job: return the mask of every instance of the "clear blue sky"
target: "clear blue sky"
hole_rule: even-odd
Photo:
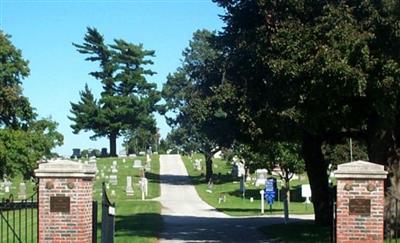
[[[97,96],[101,88],[99,82],[89,77],[88,73],[97,67],[85,61],[83,56],[74,49],[72,42],[81,43],[87,26],[96,27],[105,37],[108,44],[115,38],[120,38],[133,43],[142,43],[146,49],[151,49],[156,51],[155,63],[152,68],[158,74],[150,78],[151,82],[156,82],[160,90],[168,73],[173,72],[180,64],[181,52],[188,44],[193,32],[199,29],[220,30],[223,24],[218,15],[224,12],[209,0],[105,0],[0,0],[0,27],[6,33],[12,35],[11,40],[16,47],[22,50],[23,57],[30,62],[31,75],[23,81],[24,95],[27,96],[40,117],[50,117],[59,123],[59,130],[64,136],[64,145],[54,150],[63,155],[72,155],[72,148],[97,148],[108,147],[108,140],[104,138],[93,142],[88,137],[92,134],[82,132],[78,135],[74,135],[70,127],[71,122],[68,118],[71,101],[75,102],[79,100],[79,92],[86,82]],[[165,123],[163,117],[156,115],[157,123],[163,137],[167,134],[170,129]],[[119,139],[117,148],[121,148],[122,139]]]

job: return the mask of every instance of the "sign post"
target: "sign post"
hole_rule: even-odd
[[[270,207],[270,213],[272,213],[272,205],[274,202],[276,195],[275,188],[276,190],[276,179],[272,178],[268,178],[266,182],[265,193],[265,198]]]
[[[265,194],[264,190],[260,190],[261,200],[261,213],[264,214],[264,192]]]

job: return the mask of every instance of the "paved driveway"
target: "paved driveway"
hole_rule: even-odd
[[[283,223],[282,217],[247,217],[241,218],[229,216],[217,211],[212,207],[201,200],[194,188],[190,183],[186,169],[179,155],[160,155],[160,162],[161,190],[160,202],[162,203],[162,215],[165,226],[164,230],[160,236],[160,242],[274,242],[268,239],[257,230],[260,226],[268,224]]]

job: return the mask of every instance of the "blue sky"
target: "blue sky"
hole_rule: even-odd
[[[0,0],[0,27],[6,33],[12,35],[11,41],[18,48],[22,50],[23,57],[30,62],[31,75],[23,81],[24,95],[27,96],[40,117],[50,117],[59,123],[59,130],[64,136],[64,145],[54,150],[63,155],[72,155],[72,148],[97,148],[108,147],[108,140],[105,138],[93,141],[88,138],[92,133],[81,133],[75,136],[70,128],[71,122],[67,117],[70,113],[70,101],[75,102],[79,100],[79,92],[86,82],[97,96],[101,89],[99,82],[89,77],[88,73],[96,69],[96,65],[84,61],[84,57],[75,50],[71,43],[81,43],[87,26],[96,27],[104,36],[107,43],[111,43],[114,38],[120,38],[133,43],[143,43],[144,47],[156,51],[156,55],[152,69],[158,73],[148,81],[156,82],[160,90],[168,73],[173,72],[180,64],[181,52],[188,44],[193,32],[199,29],[220,30],[223,24],[218,15],[223,14],[223,10],[209,0],[128,0],[116,1],[73,0]],[[156,115],[157,123],[163,137],[168,133],[169,129],[162,116]],[[117,148],[121,148],[122,139],[119,139]]]

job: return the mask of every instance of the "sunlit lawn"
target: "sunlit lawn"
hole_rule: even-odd
[[[261,215],[261,209],[260,188],[254,186],[254,181],[247,183],[245,196],[243,197],[239,191],[240,185],[237,179],[233,180],[230,174],[231,170],[231,165],[227,164],[226,161],[219,159],[213,159],[213,168],[215,176],[214,184],[212,189],[212,193],[207,192],[208,186],[204,178],[205,171],[196,171],[189,157],[185,156],[183,158],[186,167],[200,197],[207,203],[221,211],[229,215],[236,216],[242,216]],[[302,202],[291,202],[289,209],[289,213],[294,214],[313,214],[313,208],[312,204],[306,204]],[[265,204],[265,214],[283,214],[283,203],[277,200],[272,206],[271,211],[269,205]],[[290,183],[292,187],[307,183],[306,179],[302,181],[294,180]],[[202,158],[202,167],[205,168],[204,158],[200,155],[196,154],[193,159]],[[221,194],[224,194],[226,198],[226,202],[219,203],[219,198]],[[251,197],[253,198],[253,202],[249,202]]]
[[[111,169],[112,161],[116,160],[118,165],[118,185],[114,186],[109,183],[109,188],[107,191],[110,201],[116,204],[115,242],[156,242],[162,227],[161,206],[159,202],[149,200],[160,196],[159,176],[159,155],[153,155],[151,159],[151,170],[145,174],[148,179],[148,190],[149,194],[145,201],[141,201],[141,196],[139,184],[139,169],[133,167],[133,160],[141,159],[144,166],[145,157],[125,158],[126,162],[124,164],[122,158],[98,158],[97,161],[98,174],[96,176],[94,186],[94,200],[98,200],[98,221],[97,234],[99,243],[101,239],[101,190],[103,181],[108,182],[107,178],[101,178],[100,170],[103,170],[106,176],[111,175]],[[25,241],[26,234],[25,229],[25,221],[22,221],[19,227],[19,216],[18,211],[10,211],[8,214],[4,213],[4,217],[9,217],[10,224],[14,227],[17,233],[21,235],[22,242],[35,242],[37,241],[29,239]],[[17,200],[19,183],[23,180],[19,176],[12,180],[13,184],[9,193],[0,194],[0,198],[9,198],[11,194],[14,195],[14,199]],[[1,242],[7,242],[7,236],[11,243],[13,239],[11,232],[7,234],[5,221],[0,219],[0,238]],[[126,196],[126,176],[132,176],[134,196]],[[28,231],[31,230],[30,225],[37,223],[36,210],[33,210],[33,220],[29,210],[27,223],[29,226]],[[35,184],[27,180],[27,195],[29,196],[34,193],[33,189]],[[37,236],[36,226],[33,235],[35,240]],[[16,215],[16,220],[11,220],[14,212]],[[24,210],[20,216],[24,219]],[[114,191],[115,195],[110,194]],[[31,237],[30,231],[28,234]]]
[[[130,242],[156,242],[162,227],[161,206],[159,202],[146,200],[147,201],[141,201],[141,193],[139,183],[139,169],[133,167],[133,160],[141,159],[144,166],[145,157],[137,157],[135,158],[125,158],[126,162],[122,162],[123,158],[116,158],[98,159],[97,164],[98,170],[105,170],[106,176],[111,174],[110,166],[112,165],[112,161],[116,160],[118,165],[118,185],[114,186],[110,184],[107,193],[111,202],[116,204],[115,242],[127,243]],[[159,155],[153,155],[151,162],[151,170],[145,174],[148,179],[148,190],[149,194],[147,199],[151,199],[160,196],[159,175]],[[98,213],[98,242],[100,242],[101,236],[101,185],[103,181],[108,181],[104,178],[97,178],[96,176],[94,198],[99,202]],[[132,176],[132,180],[134,192],[134,196],[126,196],[126,176]],[[115,192],[115,196],[110,195],[113,189]]]

